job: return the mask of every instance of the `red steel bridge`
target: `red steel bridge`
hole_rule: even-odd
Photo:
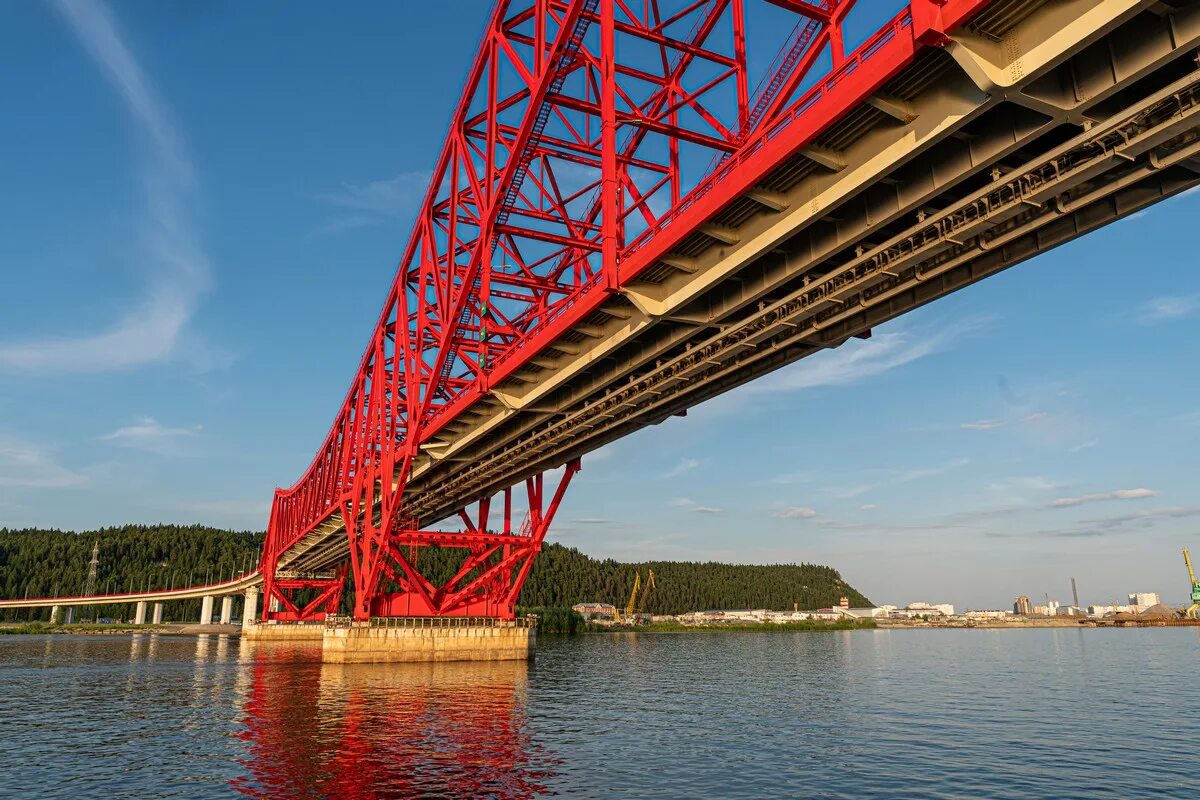
[[[303,621],[336,611],[349,573],[355,617],[461,615],[512,618],[518,594],[584,453],[780,367],[856,337],[869,337],[874,326],[1200,183],[1200,3],[1192,0],[570,0],[497,0],[486,25],[397,273],[349,390],[315,459],[292,488],[276,490],[260,571],[264,620]],[[434,546],[462,552],[460,569],[435,581],[423,572],[422,551]],[[885,4],[899,11],[872,33],[859,28]]]

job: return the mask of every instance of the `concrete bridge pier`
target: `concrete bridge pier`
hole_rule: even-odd
[[[222,598],[222,602],[220,616],[220,624],[227,625],[231,623],[232,615],[233,596],[227,595]]]
[[[66,608],[65,619],[65,624],[69,625],[73,624],[74,620],[75,612],[75,608],[71,606]]]
[[[214,599],[212,595],[202,597],[202,606],[200,615],[199,624],[204,625],[212,624]]]
[[[250,587],[245,590],[242,618],[242,627],[254,625],[258,622],[257,615],[259,591],[257,587]]]
[[[62,607],[57,605],[51,606],[50,621],[49,619],[50,624],[58,624],[62,618]]]
[[[480,661],[529,660],[533,655],[536,644],[536,627],[531,619],[502,620],[487,618],[376,618],[367,623],[347,623],[326,627],[323,632],[322,647],[323,661],[333,663]]]
[[[153,613],[152,622],[156,625],[161,624],[163,619],[163,603],[155,603],[153,607]]]
[[[146,621],[147,601],[138,601],[136,605],[134,620],[134,625],[143,625]]]

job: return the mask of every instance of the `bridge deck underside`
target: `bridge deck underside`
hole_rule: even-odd
[[[787,364],[868,333],[881,323],[1200,183],[1197,51],[1200,41],[1200,3],[1135,0],[1008,0],[993,4],[945,49],[927,51],[865,104],[826,130],[816,144],[777,166],[754,190],[731,200],[710,224],[688,235],[673,252],[530,361],[524,369],[454,421],[416,464],[406,490],[406,515],[427,525],[538,471],[549,469]],[[334,513],[282,555],[279,568],[300,571],[324,570],[346,558],[344,524]]]

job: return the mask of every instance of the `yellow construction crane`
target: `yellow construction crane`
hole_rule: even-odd
[[[635,578],[630,596],[625,609],[623,621],[630,624],[636,622],[635,616],[642,611],[645,605],[647,595],[655,588],[655,580],[653,570],[648,570],[647,580],[643,591],[640,573],[635,573]]]
[[[1188,549],[1183,547],[1183,555],[1189,576],[1190,584],[1190,592],[1191,604],[1185,613],[1186,617],[1195,618],[1200,616],[1200,582],[1198,582],[1192,566]]]

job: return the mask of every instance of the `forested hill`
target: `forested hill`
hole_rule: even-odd
[[[854,607],[869,605],[867,598],[843,581],[838,571],[830,567],[808,564],[744,565],[713,562],[649,562],[632,564],[592,558],[575,549],[548,543],[536,561],[521,596],[521,604],[533,606],[571,605],[585,601],[607,602],[622,606],[627,602],[635,575],[639,572],[645,581],[648,568],[655,572],[656,590],[649,596],[645,610],[653,613],[674,614],[697,610],[753,608],[788,610],[797,604],[802,610],[834,605],[844,595]]]
[[[229,531],[200,526],[134,525],[78,533],[50,530],[0,528],[0,597],[14,598],[82,593],[93,548],[100,541],[97,593],[176,587],[227,578],[255,565],[262,547],[263,533]],[[805,564],[739,565],[710,562],[654,562],[631,564],[595,559],[559,544],[547,544],[532,570],[521,597],[522,606],[557,606],[592,601],[625,605],[635,574],[654,570],[658,589],[648,598],[646,610],[658,614],[722,608],[812,608],[829,606],[845,595],[855,607],[869,604],[864,596],[842,581],[840,574],[830,567]],[[453,569],[449,557],[462,551],[437,552],[423,551],[420,557],[432,576]]]

